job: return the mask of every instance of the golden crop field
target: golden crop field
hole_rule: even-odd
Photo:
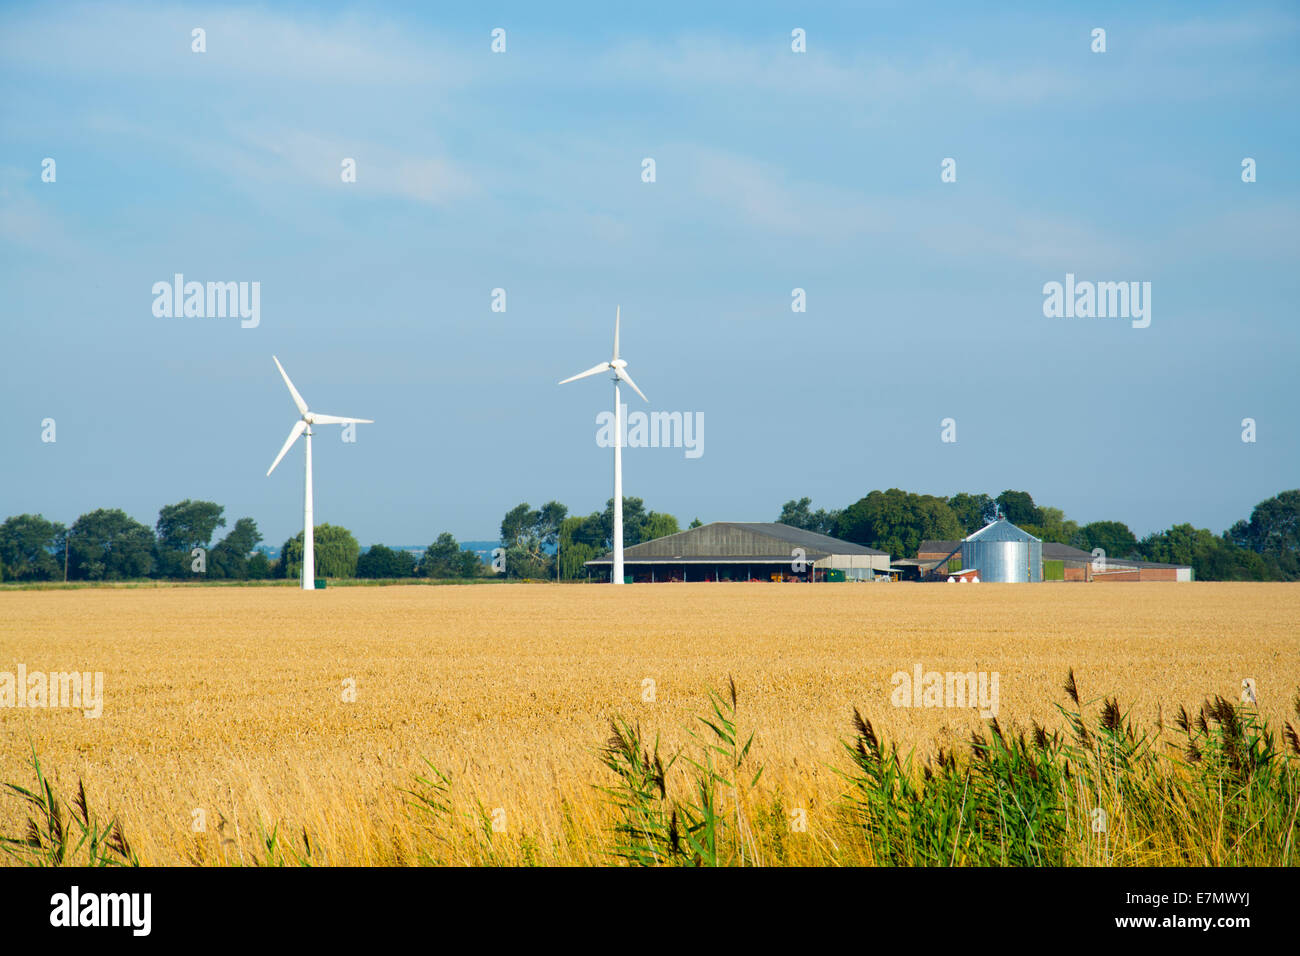
[[[610,816],[595,785],[613,782],[598,756],[616,712],[662,738],[665,754],[689,743],[688,731],[708,709],[704,689],[737,682],[740,728],[757,732],[751,758],[766,768],[755,790],[773,807],[805,810],[809,828],[782,850],[792,863],[856,859],[831,821],[844,783],[831,768],[842,766],[854,706],[904,749],[962,746],[982,721],[972,708],[895,708],[890,675],[902,670],[997,672],[1003,726],[1058,725],[1063,679],[1073,666],[1083,699],[1115,695],[1143,726],[1216,693],[1237,701],[1243,678],[1254,678],[1261,713],[1280,728],[1300,680],[1300,587],[1288,584],[839,585],[721,584],[608,587],[572,585],[341,587],[311,593],[280,587],[0,591],[0,670],[103,672],[103,715],[90,719],[75,709],[0,707],[0,780],[30,785],[29,742],[58,792],[75,792],[78,777],[97,811],[116,815],[142,864],[255,862],[272,830],[315,863],[364,865],[420,862],[598,863]],[[452,807],[444,826],[425,820],[404,794],[427,759],[450,776]],[[0,833],[21,832],[23,808],[11,798],[0,803]]]

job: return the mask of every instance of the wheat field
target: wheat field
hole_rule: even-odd
[[[605,862],[601,836],[611,821],[596,786],[611,783],[598,753],[619,713],[674,750],[707,710],[706,689],[736,681],[740,727],[756,733],[752,756],[765,770],[756,790],[774,813],[803,810],[808,829],[782,847],[786,863],[862,862],[835,823],[844,750],[854,706],[888,737],[925,751],[962,744],[982,722],[971,708],[902,708],[891,705],[891,675],[902,670],[997,672],[1002,725],[1058,724],[1063,678],[1072,666],[1083,699],[1112,695],[1143,724],[1218,693],[1237,701],[1243,678],[1254,679],[1260,713],[1280,727],[1300,679],[1300,586],[1284,584],[939,585],[795,585],[722,583],[624,587],[530,584],[332,588],[314,593],[276,587],[0,591],[0,671],[90,671],[104,674],[103,713],[92,719],[73,709],[0,708],[0,781],[30,783],[33,748],[57,790],[74,791],[80,778],[92,804],[118,818],[142,864],[257,863],[271,833],[315,864],[505,863],[586,864]],[[427,760],[450,777],[450,812],[439,822],[414,808],[407,793]],[[21,806],[0,802],[0,833],[21,832]]]

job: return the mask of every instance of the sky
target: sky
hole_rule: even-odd
[[[68,523],[95,507],[118,507],[151,526],[161,505],[195,497],[224,504],[228,523],[251,515],[274,546],[302,528],[302,444],[265,475],[298,415],[271,359],[277,355],[314,412],[374,419],[346,443],[337,425],[314,430],[315,521],[348,526],[362,543],[425,544],[445,530],[462,539],[493,539],[508,508],[558,499],[579,515],[601,509],[612,493],[612,449],[598,442],[597,415],[613,404],[606,377],[556,383],[610,357],[615,308],[622,310],[621,353],[649,403],[623,390],[630,411],[683,412],[704,421],[701,455],[667,447],[624,448],[624,493],[688,520],[772,521],[791,497],[834,509],[891,486],[937,495],[1022,489],[1078,521],[1124,520],[1140,535],[1186,521],[1219,533],[1266,497],[1300,484],[1300,268],[1300,11],[1292,4],[1007,4],[995,12],[954,4],[733,4],[6,4],[0,7],[0,516],[30,512]],[[1044,285],[1076,281],[1150,283],[1150,321],[1044,315]],[[156,315],[155,284],[185,281],[259,283],[259,319]]]

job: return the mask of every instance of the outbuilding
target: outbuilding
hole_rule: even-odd
[[[889,555],[882,551],[783,524],[755,522],[716,522],[624,548],[624,575],[627,582],[704,581],[870,581],[889,574]],[[585,564],[594,571],[610,574],[614,556],[610,553]]]

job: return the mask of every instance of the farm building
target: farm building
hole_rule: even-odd
[[[949,575],[959,571],[968,572],[957,580],[969,580],[977,576],[981,582],[1037,582],[1043,580],[1044,550],[1046,545],[1037,538],[1003,519],[997,519],[961,541],[922,541],[916,559],[895,563],[895,567],[905,576],[910,576],[909,571],[921,580],[947,580]]]
[[[1042,581],[1189,581],[1193,578],[1191,566],[1165,564],[1127,559],[1108,558],[1103,564],[1086,551],[1056,542],[1042,542]],[[916,560],[907,563],[918,568],[922,578],[931,575],[937,579],[946,579],[946,575],[961,565],[961,541],[926,540],[921,543]]]
[[[874,580],[877,574],[888,575],[890,563],[886,552],[777,523],[717,522],[624,548],[624,578],[630,582],[688,581],[827,581]],[[610,573],[614,556],[610,553],[585,564],[594,571]]]
[[[1174,582],[1191,582],[1194,578],[1193,569],[1189,566],[1125,559],[1117,559],[1107,558],[1103,566],[1093,569],[1091,579],[1098,582],[1151,581]]]
[[[962,568],[977,569],[983,582],[1009,583],[1040,582],[1042,578],[1042,541],[1007,521],[1000,518],[964,539],[961,544]]]

